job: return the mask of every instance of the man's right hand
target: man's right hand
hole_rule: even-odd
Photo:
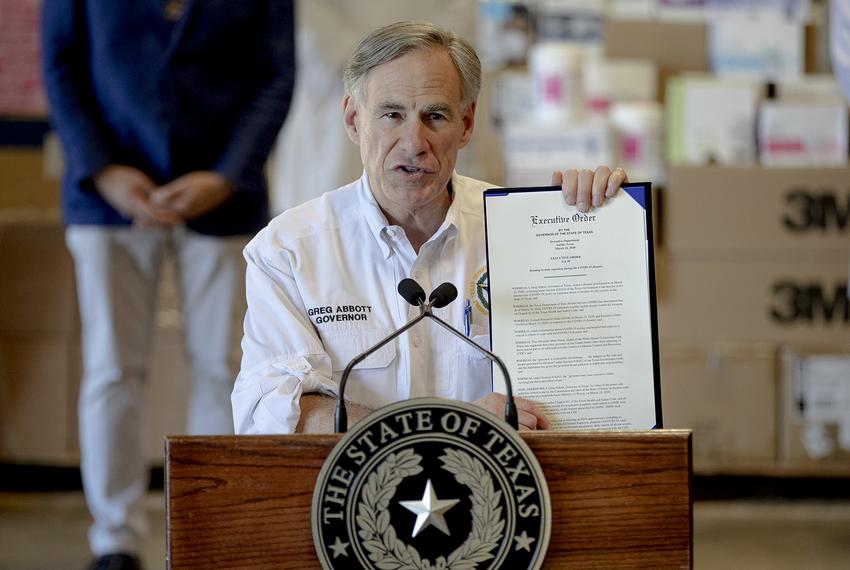
[[[123,216],[132,220],[135,225],[160,227],[173,225],[179,221],[179,216],[165,209],[154,205],[150,200],[152,191],[158,187],[145,173],[133,167],[122,165],[109,165],[95,175],[93,179],[97,190],[105,200]]]
[[[548,430],[551,426],[550,421],[542,411],[533,401],[515,395],[514,400],[517,411],[519,428],[521,431],[536,430]],[[505,402],[506,398],[503,394],[493,392],[484,397],[477,400],[472,403],[488,411],[501,418],[504,417]]]

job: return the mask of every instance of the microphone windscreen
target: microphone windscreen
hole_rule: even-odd
[[[397,289],[398,293],[410,304],[416,306],[420,306],[425,302],[426,296],[424,291],[420,285],[414,280],[409,278],[405,278],[399,282]]]
[[[441,308],[447,305],[456,299],[458,293],[456,288],[452,283],[444,282],[432,291],[429,300],[434,308]]]

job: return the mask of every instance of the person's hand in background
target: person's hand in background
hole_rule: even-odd
[[[168,226],[178,222],[179,218],[173,212],[160,208],[151,202],[151,196],[157,185],[143,172],[133,167],[122,165],[109,165],[95,175],[93,179],[96,189],[105,200],[123,216],[133,221],[134,224],[144,226]]]
[[[191,220],[215,208],[227,199],[234,192],[234,188],[223,176],[211,171],[194,171],[181,176],[171,182],[153,190],[151,202],[157,207],[169,211],[183,220]]]

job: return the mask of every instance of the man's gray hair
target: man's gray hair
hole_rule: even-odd
[[[473,47],[463,38],[452,32],[423,21],[402,21],[379,28],[362,39],[347,62],[343,72],[345,92],[362,101],[364,80],[370,70],[416,50],[435,48],[442,48],[446,50],[459,74],[461,86],[461,104],[464,109],[477,98],[481,83],[481,63]]]

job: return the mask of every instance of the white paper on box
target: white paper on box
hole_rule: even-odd
[[[612,164],[613,153],[612,130],[606,123],[590,122],[570,125],[563,128],[554,129],[532,123],[507,126],[504,133],[504,153],[506,176],[506,184],[513,187],[534,186],[551,179],[551,175],[554,170],[563,170],[567,168],[595,168],[601,164]]]
[[[680,77],[668,83],[668,152],[671,163],[702,165],[713,163],[723,165],[748,165],[756,162],[755,126],[761,87],[759,83],[741,78],[721,79],[698,75]]]
[[[835,105],[764,102],[760,110],[759,127],[759,155],[761,164],[765,166],[797,167],[804,166],[843,166],[847,164],[848,152],[848,117],[847,106],[843,103]]]
[[[804,24],[781,17],[759,17],[722,18],[712,21],[709,26],[709,55],[713,71],[719,74],[730,75],[742,75],[765,79],[774,79],[789,76],[798,76],[804,72],[804,55],[805,51]]]
[[[799,359],[795,369],[796,392],[801,400],[800,405],[801,417],[808,422],[840,423],[850,411],[850,355],[813,355]]]
[[[810,424],[805,427],[801,435],[803,447],[811,458],[817,460],[822,459],[830,455],[834,450],[835,446],[827,431],[826,426],[819,424]]]

